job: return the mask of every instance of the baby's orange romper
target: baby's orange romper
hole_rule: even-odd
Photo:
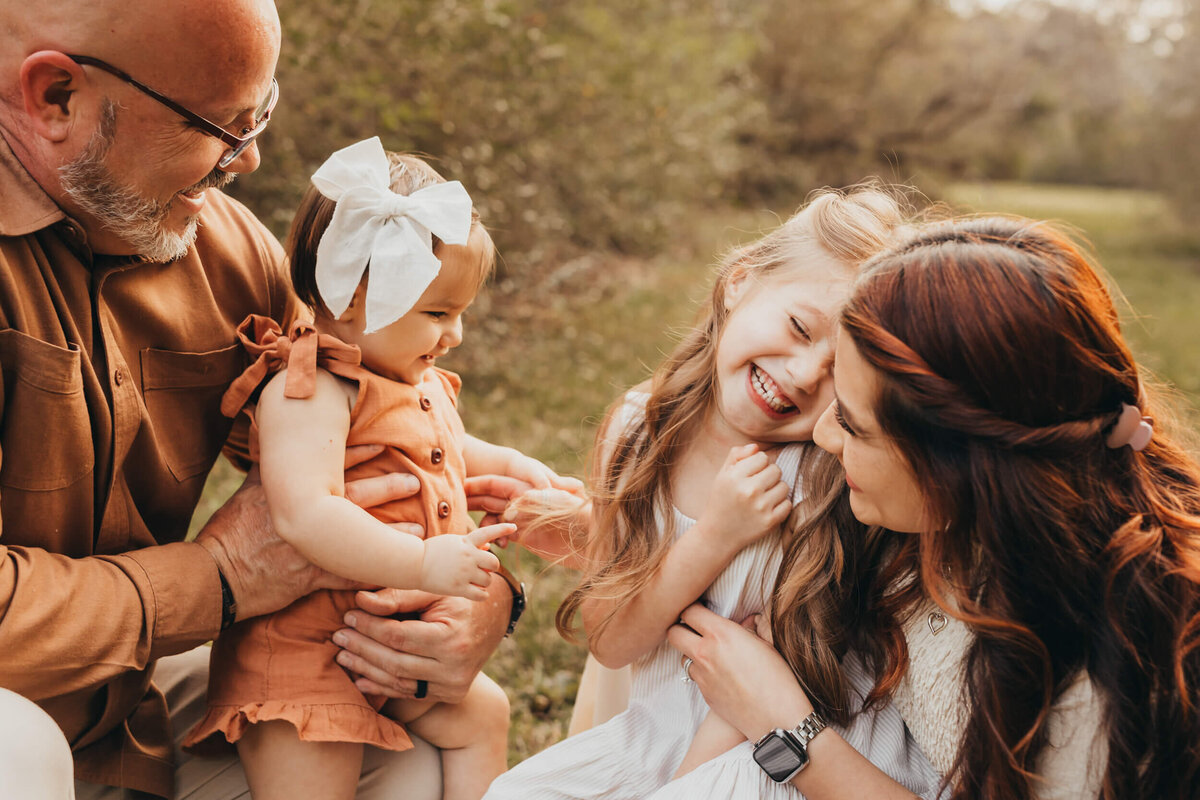
[[[244,409],[251,417],[250,455],[258,461],[257,434],[253,413],[258,391],[273,374],[286,365],[285,396],[303,398],[313,394],[317,366],[359,385],[346,445],[385,444],[382,454],[345,472],[347,481],[396,472],[416,474],[422,487],[417,496],[368,510],[383,522],[421,522],[428,535],[467,532],[474,526],[466,511],[463,426],[455,408],[461,381],[455,374],[435,368],[428,371],[421,385],[413,386],[383,378],[360,366],[360,350],[331,336],[319,335],[307,322],[296,322],[286,337],[272,319],[251,315],[238,328],[239,339],[255,361],[230,387],[223,399],[222,412],[231,417]],[[236,623],[214,642],[210,665],[207,715],[189,733],[183,745],[190,750],[208,752],[226,747],[215,734],[222,733],[228,742],[236,742],[250,723],[283,719],[296,726],[301,740],[367,743],[395,751],[413,746],[402,726],[376,712],[386,698],[365,697],[334,659],[338,649],[329,639],[343,624],[343,615],[355,605],[353,591],[319,591],[276,613]]]

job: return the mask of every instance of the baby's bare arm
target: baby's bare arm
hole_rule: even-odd
[[[394,530],[345,498],[344,480],[345,450],[350,421],[350,396],[341,381],[323,370],[318,372],[313,396],[301,399],[284,397],[286,370],[277,374],[263,390],[257,409],[262,480],[273,525],[281,537],[318,566],[337,575],[374,586],[418,587],[424,553],[423,540]]]

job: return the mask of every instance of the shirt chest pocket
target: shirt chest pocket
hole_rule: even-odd
[[[207,472],[214,462],[233,422],[220,414],[220,399],[230,383],[245,367],[245,359],[241,345],[235,344],[228,347],[204,352],[180,352],[149,348],[141,350],[142,389],[151,431],[158,449],[174,477],[181,482]]]
[[[83,386],[80,351],[76,345],[61,347],[47,343],[16,330],[0,330],[0,406],[3,416],[0,432],[0,484],[8,488],[26,491],[53,491],[70,486],[90,475],[94,469],[95,457],[90,417]]]

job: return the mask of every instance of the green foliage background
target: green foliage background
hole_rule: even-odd
[[[261,173],[238,190],[278,232],[284,231],[308,175],[335,149],[369,135],[380,135],[386,148],[426,154],[445,176],[464,181],[505,254],[536,257],[559,245],[643,250],[657,242],[665,224],[680,217],[684,203],[716,196],[727,177],[740,92],[735,77],[750,54],[751,39],[746,22],[723,4],[684,2],[641,3],[636,0],[612,0],[603,4],[538,0],[364,0],[343,2],[280,0],[285,42],[277,74],[285,95],[264,143]]]
[[[278,0],[285,38],[278,73],[284,96],[262,143],[263,166],[233,188],[281,236],[312,171],[335,149],[375,134],[391,149],[424,153],[447,178],[463,180],[499,244],[503,268],[467,319],[466,341],[447,364],[464,374],[463,416],[472,433],[524,450],[573,475],[584,471],[595,424],[612,398],[647,375],[693,312],[719,251],[771,227],[821,184],[843,185],[873,175],[915,184],[927,195],[978,209],[1066,219],[1082,228],[1131,300],[1125,322],[1140,359],[1184,391],[1183,406],[1200,407],[1200,334],[1192,307],[1200,284],[1200,242],[1189,226],[1200,219],[1200,68],[1200,6],[1192,1],[1091,0],[1085,3],[1014,0],[996,12],[972,0],[573,0]],[[584,650],[561,641],[552,625],[554,609],[574,578],[515,552],[507,556],[533,587],[528,618],[488,665],[513,699],[512,762],[545,748],[564,734]],[[215,470],[194,524],[198,527],[241,479],[224,463]]]
[[[378,134],[388,148],[426,154],[446,176],[466,183],[514,273],[541,279],[537,266],[590,248],[645,254],[660,247],[700,204],[796,205],[809,190],[825,184],[843,185],[873,174],[917,185],[934,197],[946,181],[970,179],[1028,180],[1162,189],[1188,219],[1200,219],[1200,138],[1200,50],[1197,1],[1089,0],[1014,0],[1001,6],[976,0],[573,0],[278,0],[285,38],[278,73],[284,96],[264,140],[262,169],[233,190],[281,235],[311,172],[336,148]]]

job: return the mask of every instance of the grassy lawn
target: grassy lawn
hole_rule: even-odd
[[[537,265],[536,288],[519,290],[516,265],[480,298],[467,318],[466,342],[446,363],[465,377],[462,413],[468,430],[483,438],[520,448],[568,474],[583,474],[596,424],[617,394],[646,377],[673,340],[673,332],[688,324],[708,285],[711,264],[722,250],[778,223],[775,214],[740,211],[697,211],[693,225],[664,253],[643,261],[598,253],[558,264]],[[1190,302],[1200,296],[1200,238],[1185,236],[1157,196],[1139,192],[1002,184],[965,184],[952,187],[947,199],[963,210],[1000,211],[1061,220],[1085,231],[1103,264],[1129,299],[1126,329],[1140,358],[1162,378],[1177,384],[1194,415],[1200,411],[1200,324]],[[568,572],[514,552],[505,556],[530,587],[531,604],[515,635],[504,641],[487,669],[507,689],[514,709],[509,759],[515,762],[552,744],[565,734],[585,650],[563,641],[553,629],[554,611],[573,581]],[[214,473],[195,521],[203,520],[233,489],[239,479],[223,462]]]

